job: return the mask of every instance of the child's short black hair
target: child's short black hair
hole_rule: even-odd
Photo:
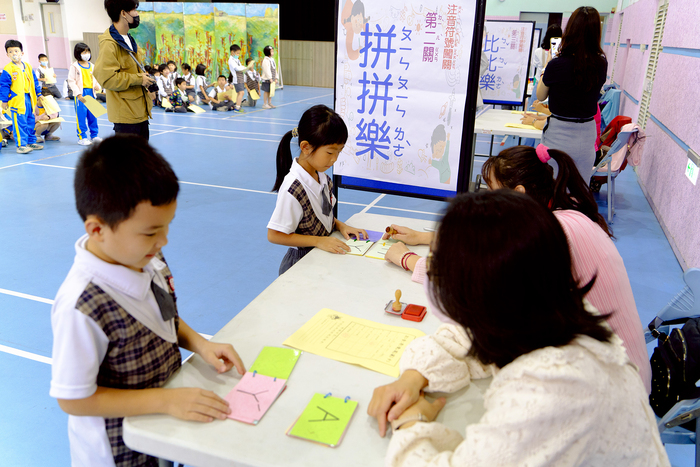
[[[271,52],[273,48],[272,47],[268,45],[263,50],[264,55],[268,57],[272,56],[271,55]]]
[[[219,75],[217,79],[222,78],[227,79],[225,75],[221,74],[222,75]]]
[[[207,68],[205,65],[200,63],[200,64],[197,65],[195,70],[195,74],[199,76],[203,76]]]
[[[48,58],[47,55],[46,55],[42,53],[38,55],[38,59],[41,60],[42,57]]]
[[[168,68],[167,64],[162,64],[158,66],[158,71],[162,73],[164,70]]]
[[[94,215],[113,229],[130,217],[138,204],[147,200],[154,206],[164,206],[176,200],[179,190],[178,179],[169,163],[143,138],[133,135],[115,135],[90,148],[79,159],[75,174],[74,187],[77,210],[84,222],[89,215]]]
[[[80,42],[75,45],[74,50],[74,57],[77,61],[81,61],[82,59],[81,54],[86,51],[90,52],[90,49],[88,45],[84,43]]]
[[[171,64],[175,66],[175,68],[177,68],[177,64],[172,60],[168,60],[170,61],[167,61],[166,65],[170,65]]]
[[[11,40],[6,41],[5,46],[6,52],[7,52],[9,48],[17,47],[22,51],[23,51],[23,47],[21,42],[17,40],[9,39]]]
[[[180,77],[178,77],[175,81],[175,86],[178,87],[181,83],[185,83],[187,81],[184,78]]]
[[[118,22],[120,17],[121,11],[129,12],[133,10],[138,8],[139,2],[135,0],[104,0],[104,7],[113,23]]]
[[[236,45],[238,44],[234,44],[230,46],[230,52],[236,52],[241,50],[240,46]]]
[[[181,67],[183,71],[191,71],[191,66],[188,64],[187,63],[183,63]]]
[[[249,58],[245,60],[247,61],[245,62],[247,66],[251,61],[254,61],[253,58]]]

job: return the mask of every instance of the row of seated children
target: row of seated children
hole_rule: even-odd
[[[155,105],[163,107],[163,102],[166,98],[171,105],[165,111],[186,112],[190,104],[209,104],[212,110],[223,111],[235,110],[241,112],[240,106],[235,103],[244,101],[243,96],[245,90],[249,91],[254,90],[259,96],[260,90],[260,75],[253,69],[254,61],[250,58],[246,60],[245,72],[240,72],[236,78],[237,83],[230,83],[232,76],[227,79],[224,75],[220,75],[215,83],[208,83],[206,77],[207,66],[200,64],[196,66],[194,77],[191,72],[191,67],[186,63],[182,65],[184,74],[180,76],[177,72],[177,66],[171,61],[156,68],[147,67],[147,72],[153,74],[156,79],[157,90],[155,89],[150,93]],[[231,90],[237,90],[236,102],[234,102],[231,95],[219,96]],[[238,80],[244,84],[238,85]],[[243,87],[243,92],[237,89]]]

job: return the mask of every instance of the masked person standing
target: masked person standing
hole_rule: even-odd
[[[149,139],[149,124],[148,120],[151,116],[152,101],[148,96],[148,87],[154,84],[154,79],[145,72],[137,60],[137,44],[128,31],[139,26],[138,5],[137,0],[105,0],[104,6],[113,24],[99,37],[99,54],[96,61],[93,75],[106,91],[108,119],[113,123],[115,133],[135,134]]]

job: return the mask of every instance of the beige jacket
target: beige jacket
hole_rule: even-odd
[[[99,54],[95,64],[93,75],[106,91],[108,118],[111,123],[134,124],[144,122],[151,117],[152,100],[148,98],[147,91],[142,85],[142,73],[129,53],[114,40],[108,28],[99,38]]]

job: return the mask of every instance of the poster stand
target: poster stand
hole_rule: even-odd
[[[434,189],[430,187],[409,185],[370,178],[364,178],[334,173],[334,194],[338,200],[338,189],[342,188],[420,198],[425,199],[444,200],[456,194],[469,191],[471,171],[473,164],[474,130],[481,47],[481,40],[483,33],[486,0],[470,0],[459,3],[464,10],[475,11],[472,33],[472,42],[469,48],[469,66],[466,82],[466,94],[460,142],[454,141],[455,146],[459,144],[460,152],[455,189],[451,190]],[[334,104],[338,103],[338,40],[345,40],[339,36],[339,16],[341,12],[341,0],[336,0],[335,17],[335,39]],[[337,216],[337,203],[334,211]],[[421,117],[414,115],[413,119]]]

